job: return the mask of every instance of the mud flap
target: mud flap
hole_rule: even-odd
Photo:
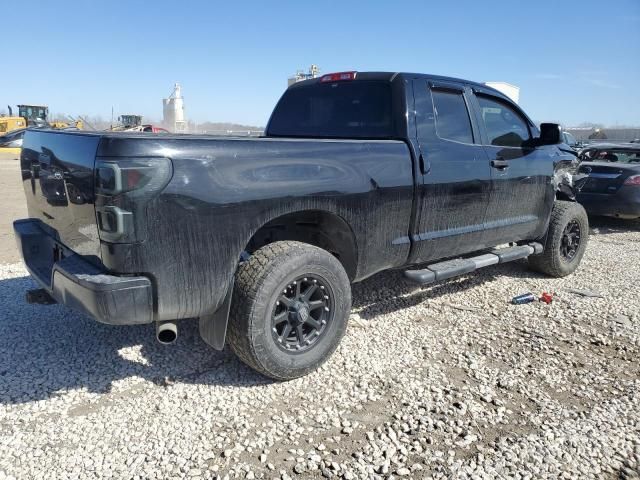
[[[210,346],[217,350],[223,350],[225,344],[225,340],[234,282],[232,281],[228,288],[223,302],[217,310],[211,314],[199,317],[199,331],[202,339]]]

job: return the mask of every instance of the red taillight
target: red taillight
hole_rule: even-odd
[[[138,170],[132,169],[125,172],[126,180],[126,184],[128,191],[136,188],[143,177],[143,174]]]
[[[624,185],[629,186],[640,186],[640,175],[634,175],[629,177],[624,181]]]
[[[323,75],[320,79],[321,83],[341,81],[355,80],[357,72],[355,71],[351,71],[347,72],[342,72],[327,74]]]
[[[132,243],[145,240],[147,233],[146,212],[147,204],[164,189],[172,177],[172,163],[170,159],[162,157],[144,158],[140,157],[130,158],[100,158],[96,159],[95,174],[95,207],[100,239],[112,243]]]

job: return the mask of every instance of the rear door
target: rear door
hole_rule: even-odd
[[[535,127],[515,104],[503,98],[492,94],[490,90],[484,90],[474,87],[474,104],[477,121],[480,126],[486,161],[491,173],[491,186],[486,218],[486,239],[495,245],[514,241],[539,238],[544,233],[555,196],[555,190],[553,186],[554,160],[559,154],[556,146],[534,146],[533,137],[538,132]]]
[[[416,263],[458,255],[480,249],[485,246],[484,233],[484,221],[489,198],[491,175],[484,151],[479,142],[479,132],[471,120],[468,98],[469,92],[464,85],[454,82],[440,82],[418,79],[413,81],[416,121],[416,134],[420,150],[418,192],[419,212],[412,236],[414,243],[410,261]]]

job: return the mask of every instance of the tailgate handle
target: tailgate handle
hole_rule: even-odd
[[[491,167],[499,170],[503,170],[509,167],[509,163],[505,160],[499,157],[491,161]]]

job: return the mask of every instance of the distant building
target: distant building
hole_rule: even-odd
[[[303,70],[298,70],[293,76],[288,78],[287,87],[297,82],[309,79],[315,78],[319,76],[320,70],[318,66],[313,63],[309,68],[308,72],[305,73]]]
[[[184,104],[184,100],[181,94],[181,86],[179,83],[175,83],[173,93],[167,98],[163,99],[163,125],[171,131],[175,133],[187,133],[187,123],[185,117]]]
[[[517,104],[519,103],[519,97],[520,87],[504,82],[485,82],[485,86],[486,85],[495,89],[499,91],[508,97]]]

